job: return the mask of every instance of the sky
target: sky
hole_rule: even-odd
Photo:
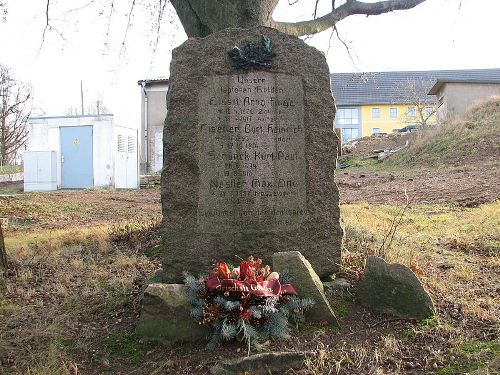
[[[184,42],[187,38],[170,4],[166,5],[158,35],[157,6],[162,1],[138,0],[130,17],[130,0],[115,1],[115,8],[110,12],[110,0],[50,0],[51,29],[46,30],[43,42],[46,0],[7,0],[8,13],[4,21],[0,20],[0,63],[8,66],[16,79],[30,83],[34,92],[33,114],[50,116],[65,115],[70,108],[80,108],[80,81],[83,82],[84,106],[92,106],[99,99],[115,116],[115,123],[131,127],[140,127],[140,87],[136,84],[139,79],[168,77],[172,49]],[[306,42],[325,53],[331,72],[371,72],[375,71],[500,68],[500,51],[497,41],[500,0],[428,0],[415,8],[377,16],[351,16],[337,24],[340,37],[349,47],[349,52],[336,36],[327,31],[308,38]],[[313,11],[314,0],[300,0],[290,7],[287,0],[281,0],[274,14],[274,20],[293,21],[310,19]],[[319,15],[327,13],[332,0],[320,0]]]

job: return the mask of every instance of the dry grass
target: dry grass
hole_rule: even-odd
[[[434,128],[420,133],[415,138],[409,148],[389,158],[383,163],[385,167],[392,167],[410,166],[414,168],[418,166],[437,167],[454,165],[462,168],[467,165],[471,165],[477,162],[498,164],[498,155],[500,151],[500,97],[494,97],[484,102],[479,103],[473,107],[461,118],[452,119]]]
[[[158,223],[155,219],[93,226],[85,225],[52,230],[42,229],[23,234],[19,229],[10,232],[6,240],[12,267],[8,276],[0,280],[0,372],[18,374],[154,373],[191,374],[207,374],[211,358],[234,356],[238,345],[224,347],[210,353],[199,347],[164,348],[143,343],[132,333],[138,316],[141,287],[158,267],[158,262],[145,256],[142,251],[152,246]],[[351,294],[333,302],[344,310],[339,331],[323,326],[304,326],[293,340],[283,343],[270,343],[269,350],[315,350],[318,355],[307,360],[303,368],[294,374],[395,374],[418,373],[456,374],[486,369],[499,350],[494,344],[498,336],[499,303],[498,286],[500,235],[500,203],[491,203],[475,208],[435,205],[410,206],[403,215],[390,246],[384,248],[383,254],[390,262],[401,262],[412,267],[435,299],[438,317],[417,325],[403,322],[370,326],[385,318],[364,310],[353,303]],[[363,271],[364,260],[368,254],[380,254],[382,241],[400,207],[380,205],[358,204],[342,206],[341,211],[346,233],[342,272],[355,283]]]
[[[76,374],[75,353],[86,353],[92,357],[93,342],[105,340],[116,324],[122,323],[122,315],[136,307],[140,284],[159,266],[134,248],[124,244],[126,236],[118,228],[133,227],[138,230],[129,233],[136,241],[140,241],[144,234],[157,229],[157,222],[125,223],[120,226],[85,228],[72,228],[65,230],[43,231],[27,235],[7,238],[6,243],[9,253],[10,269],[7,277],[0,279],[1,294],[0,299],[0,331],[2,335],[0,342],[0,359],[7,364],[14,360],[16,366],[8,367],[12,373],[41,374]],[[120,242],[113,241],[118,232],[120,236]]]

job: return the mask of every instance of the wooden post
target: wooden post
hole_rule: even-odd
[[[7,268],[7,257],[2,228],[2,220],[0,220],[0,271],[5,271]]]

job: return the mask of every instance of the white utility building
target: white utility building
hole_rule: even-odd
[[[34,191],[55,190],[55,188],[70,189],[106,187],[125,188],[139,188],[138,161],[138,129],[115,125],[111,114],[96,115],[39,117],[31,117],[28,122],[28,136],[27,147],[24,158],[25,182],[25,191]]]

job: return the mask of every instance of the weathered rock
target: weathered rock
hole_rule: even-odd
[[[164,167],[162,173],[162,200],[163,216],[162,235],[164,279],[169,282],[181,282],[183,270],[196,273],[208,271],[214,259],[237,263],[236,255],[242,258],[252,255],[262,258],[268,264],[273,254],[283,248],[304,252],[320,276],[326,276],[338,268],[342,235],[339,219],[339,195],[333,177],[336,161],[337,139],[332,129],[335,110],[330,88],[329,70],[324,55],[297,38],[265,27],[249,29],[232,29],[219,32],[202,39],[192,38],[174,50],[170,71],[169,90],[167,100],[168,111],[164,132]],[[237,70],[227,53],[237,45],[242,51],[249,42],[260,48],[263,34],[270,38],[273,48],[272,67],[268,69],[256,68]]]
[[[187,286],[180,284],[171,284],[151,283],[144,292],[143,307],[136,331],[138,335],[162,342],[166,344],[173,344],[179,342],[193,342],[207,340],[210,334],[209,330],[206,326],[198,325],[190,315],[190,307],[185,296]]]
[[[313,352],[275,352],[271,353],[264,353],[220,362],[212,367],[210,370],[213,375],[226,375],[248,373],[253,375],[264,374],[281,374],[286,373],[287,370],[299,368],[303,365],[304,361],[308,357],[312,357],[316,354]]]
[[[288,271],[292,284],[301,298],[309,298],[315,301],[315,305],[306,312],[306,320],[312,322],[325,322],[337,324],[337,320],[333,311],[324,293],[323,284],[308,260],[298,251],[292,251],[288,252],[281,252],[273,254],[273,268],[279,272]]]
[[[339,278],[332,281],[324,282],[323,283],[324,289],[328,291],[344,291],[350,288],[351,287],[351,283],[346,279],[342,278]]]
[[[363,278],[359,284],[357,290],[357,296],[360,303],[374,310],[399,317],[415,318],[421,320],[430,317],[436,312],[431,298],[422,286],[420,282],[413,272],[406,266],[399,264],[389,264],[379,257],[373,256],[367,257],[365,272]]]

